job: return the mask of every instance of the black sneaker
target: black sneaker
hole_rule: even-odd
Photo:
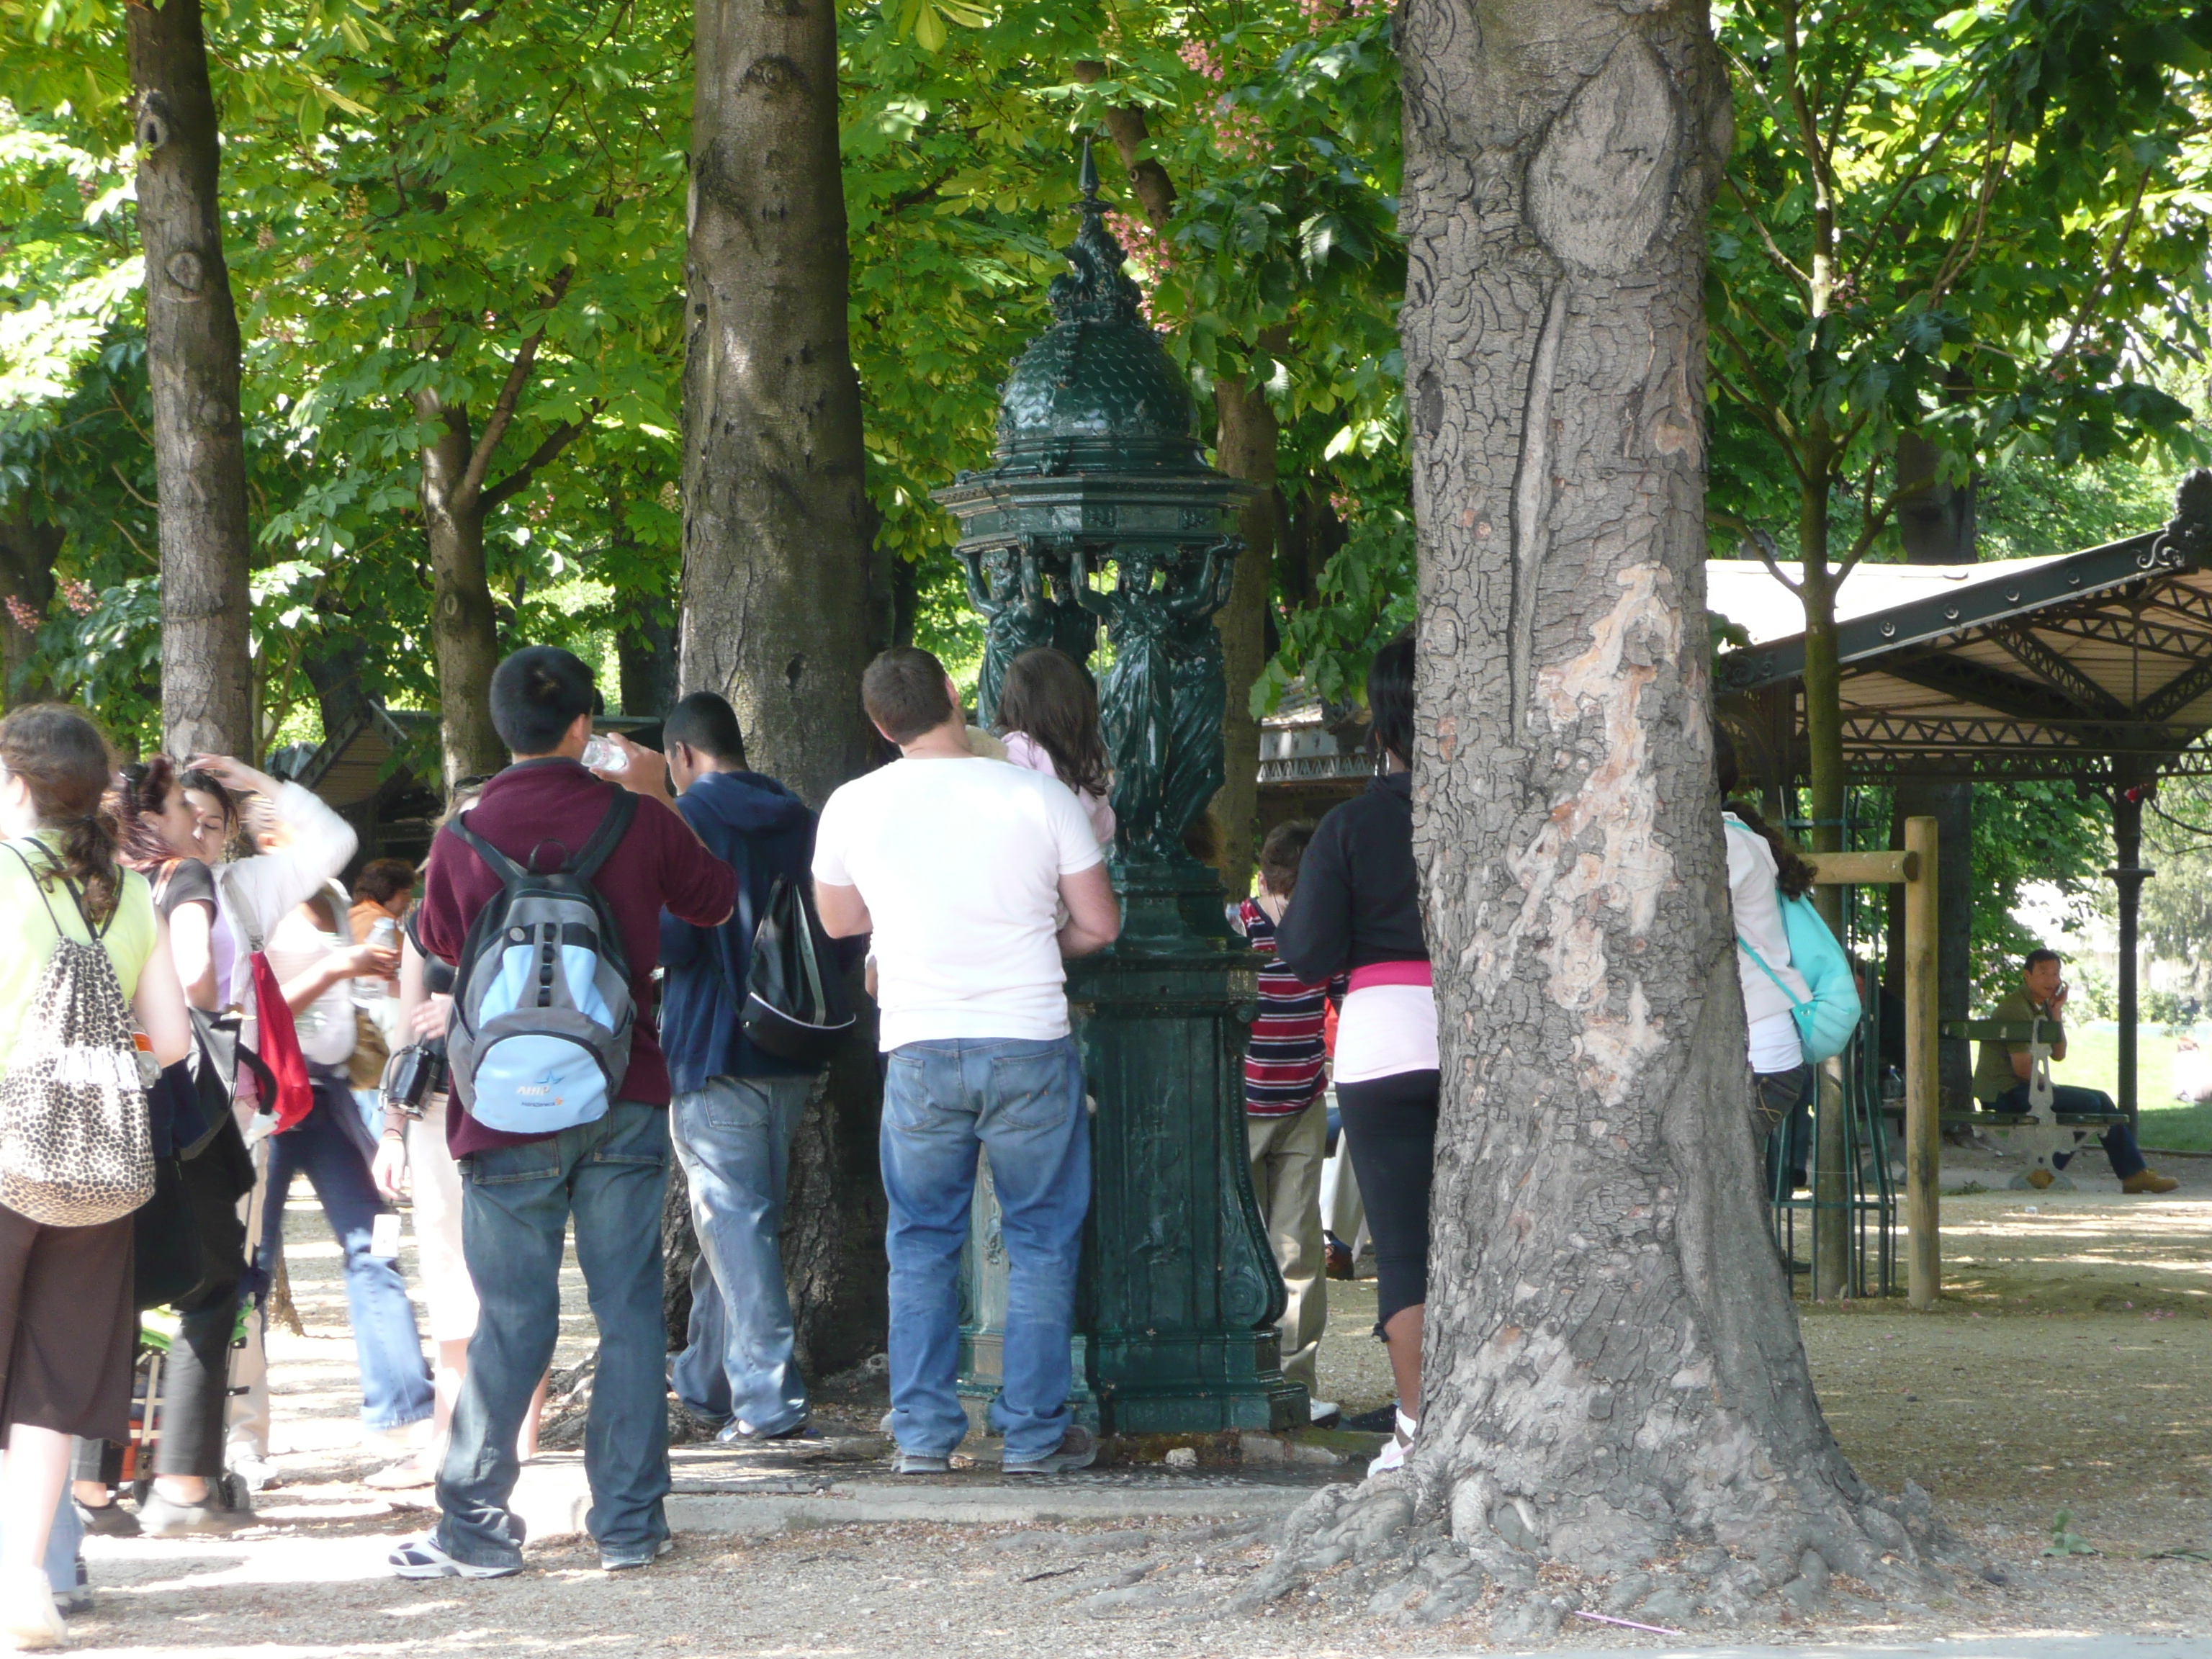
[[[1005,1460],[1001,1471],[1007,1475],[1050,1474],[1089,1468],[1095,1461],[1098,1451],[1096,1438],[1088,1429],[1079,1425],[1071,1425],[1056,1449],[1035,1458]]]

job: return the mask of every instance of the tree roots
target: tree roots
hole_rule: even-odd
[[[1925,1611],[1929,1599],[1954,1595],[1984,1581],[2002,1581],[1942,1525],[1926,1492],[1910,1481],[1898,1498],[1869,1495],[1853,1510],[1838,1497],[1820,1524],[1791,1504],[1736,1532],[1731,1547],[1685,1534],[1675,1550],[1650,1559],[1568,1565],[1547,1554],[1526,1505],[1503,1500],[1485,1514],[1480,1504],[1448,1501],[1409,1470],[1321,1491],[1281,1523],[1274,1557],[1232,1601],[1232,1611],[1261,1616],[1292,1596],[1417,1627],[1471,1616],[1486,1620],[1495,1642],[1547,1641],[1580,1613],[1678,1632],[1732,1627],[1757,1617],[1785,1621],[1831,1609],[1848,1613]]]

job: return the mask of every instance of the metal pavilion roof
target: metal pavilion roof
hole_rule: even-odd
[[[1861,567],[1844,586],[1880,572],[1916,573],[1917,585],[1893,584],[1893,601],[1872,609],[1840,605],[1838,638],[1845,763],[1855,777],[2136,779],[2166,772],[2212,770],[2212,750],[2201,744],[2212,727],[2212,473],[2195,472],[2181,487],[2175,519],[2161,530],[2060,557],[1949,569],[1931,582],[1927,567]],[[1717,672],[1723,717],[1758,754],[1765,776],[1802,775],[1806,769],[1802,686],[1807,641],[1802,631],[1723,655]]]

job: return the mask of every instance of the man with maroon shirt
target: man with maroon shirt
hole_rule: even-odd
[[[551,1358],[559,1328],[559,1268],[570,1218],[601,1341],[585,1444],[593,1504],[586,1521],[607,1571],[644,1566],[668,1549],[665,1349],[659,1226],[670,1152],[668,1068],[659,1042],[653,1000],[661,908],[699,927],[718,927],[732,911],[737,878],[668,805],[662,756],[623,742],[627,767],[600,780],[580,765],[596,698],[591,670],[568,652],[542,646],[516,652],[499,665],[489,686],[492,718],[515,763],[493,779],[467,815],[468,828],[519,865],[551,871],[572,860],[605,817],[618,784],[641,796],[631,825],[592,879],[619,926],[636,1012],[629,1062],[617,1099],[600,1120],[553,1134],[526,1137],[483,1127],[452,1097],[447,1138],[463,1173],[465,1255],[482,1305],[438,1487],[440,1525],[387,1558],[400,1577],[500,1577],[520,1569],[521,1525],[507,1507],[519,1473],[516,1443],[533,1391]],[[501,878],[458,837],[441,834],[433,844],[417,923],[423,949],[458,965],[471,921],[501,892]]]

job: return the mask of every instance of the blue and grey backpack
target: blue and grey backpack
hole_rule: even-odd
[[[635,794],[618,788],[606,815],[574,860],[550,873],[519,866],[469,829],[464,813],[447,828],[501,878],[503,890],[478,914],[469,931],[457,972],[447,1041],[452,1088],[469,1114],[486,1127],[514,1133],[548,1134],[604,1117],[623,1079],[630,1056],[634,1017],[628,969],[617,919],[591,879],[623,838],[637,809]]]

